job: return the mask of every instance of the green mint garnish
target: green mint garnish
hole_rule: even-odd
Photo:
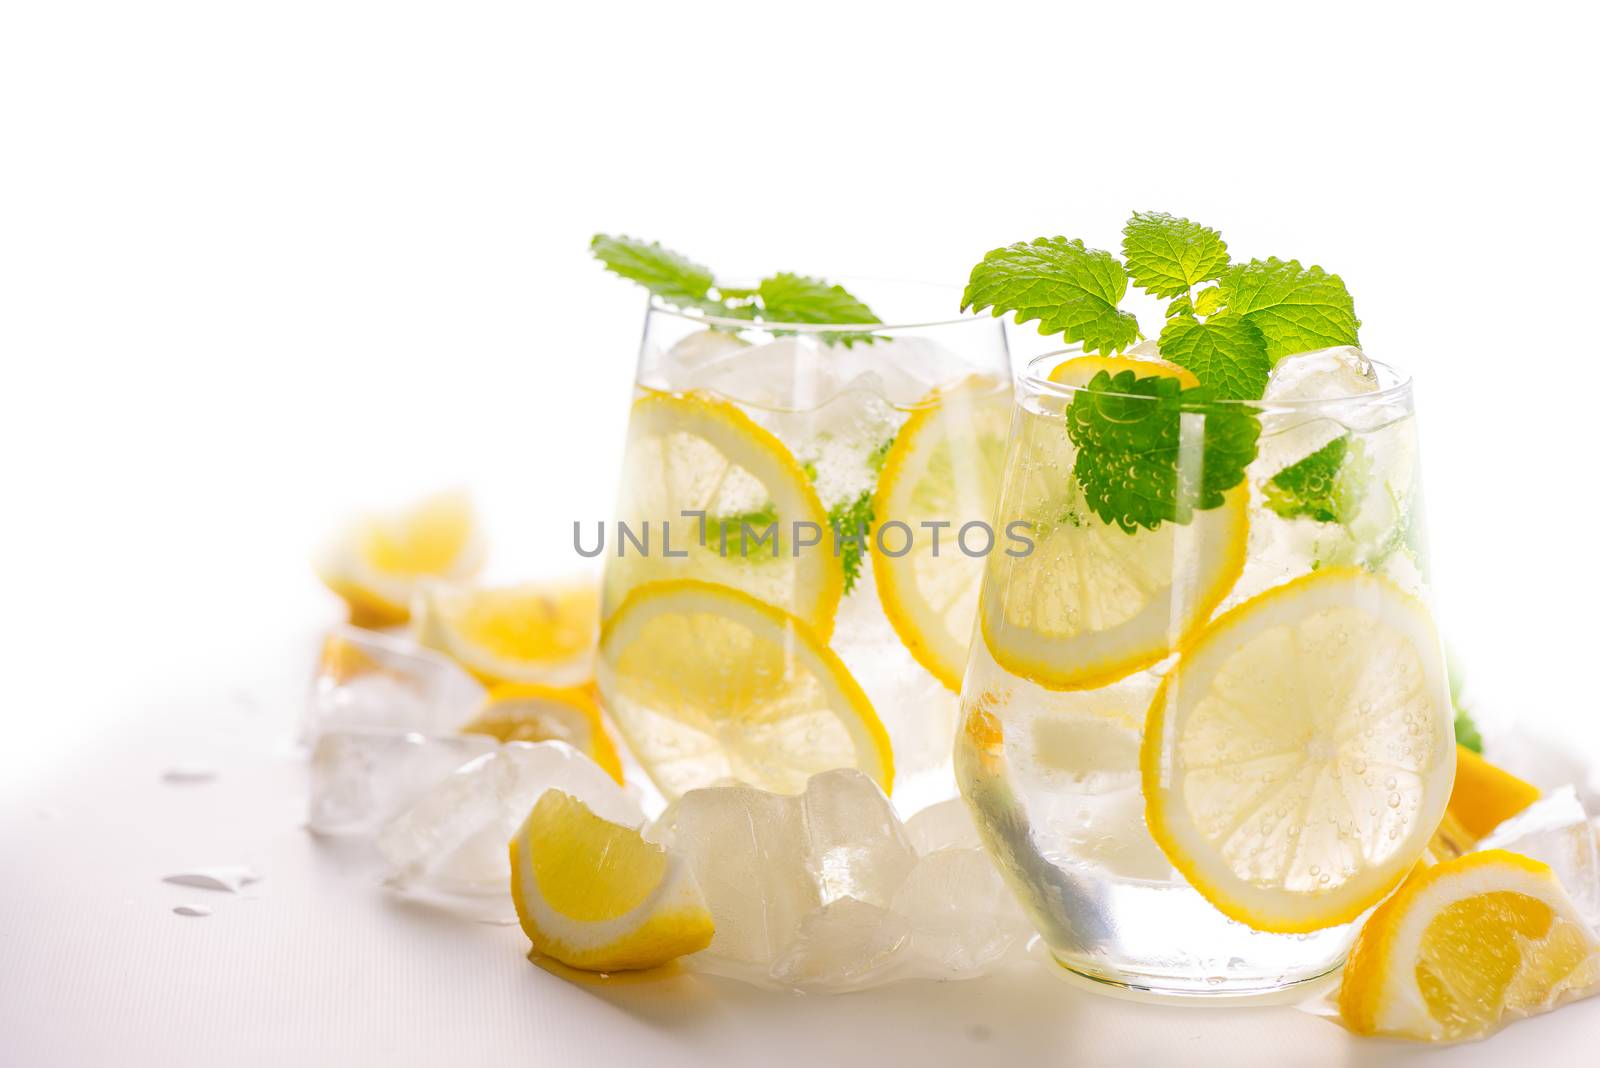
[[[831,285],[821,279],[781,271],[761,281],[756,292],[761,304],[763,317],[776,322],[821,324],[871,324],[881,322],[867,305],[838,285]]]
[[[1133,282],[1154,296],[1168,298],[1187,294],[1193,285],[1218,278],[1229,263],[1227,247],[1218,232],[1200,224],[1164,213],[1135,212],[1125,227],[1122,249],[1128,272]]]
[[[740,545],[743,527],[748,526],[753,537],[757,537],[770,526],[779,522],[776,505],[770,502],[759,508],[739,513],[706,517],[705,522],[705,545],[720,550],[726,545],[729,553],[737,553]]]
[[[608,270],[644,286],[663,301],[686,310],[698,310],[714,316],[750,321],[754,326],[763,323],[825,324],[875,324],[881,321],[868,306],[842,287],[814,277],[782,272],[766,277],[754,288],[718,287],[712,271],[656,243],[627,237],[598,234],[591,239],[591,251]],[[866,332],[825,332],[819,336],[827,343],[876,340],[876,336]]]
[[[1163,521],[1189,523],[1194,510],[1220,507],[1227,491],[1243,481],[1246,468],[1255,457],[1260,426],[1253,414],[1241,406],[1216,403],[1216,391],[1206,386],[1183,388],[1176,378],[1155,375],[1139,378],[1130,370],[1112,376],[1102,370],[1075,397],[1067,409],[1067,431],[1079,450],[1073,469],[1090,509],[1102,520],[1133,534],[1141,527],[1154,530]],[[1204,415],[1202,441],[1184,440],[1184,414]],[[1181,451],[1200,447],[1202,453],[1192,462],[1180,463]]]
[[[1296,260],[1283,261],[1274,257],[1230,267],[1222,276],[1219,286],[1228,314],[1241,316],[1259,329],[1265,339],[1268,358],[1274,363],[1285,356],[1330,346],[1358,344],[1357,333],[1359,322],[1355,316],[1352,299],[1341,279],[1317,266],[1304,267]]]
[[[591,241],[591,252],[612,272],[644,286],[663,300],[685,308],[703,308],[718,302],[709,297],[715,278],[710,270],[654,242],[646,242],[625,236],[595,234]]]
[[[1116,307],[1127,291],[1128,278],[1121,262],[1109,252],[1086,248],[1082,241],[1051,236],[992,250],[973,268],[962,301],[962,311],[992,309],[995,316],[1015,311],[1018,324],[1038,319],[1040,334],[1062,333],[1067,342],[1082,342],[1088,351],[1117,352],[1142,338],[1135,316]]]
[[[1095,514],[1131,533],[1166,521],[1189,522],[1193,509],[1217,508],[1255,454],[1260,425],[1253,410],[1221,401],[1261,399],[1273,365],[1284,356],[1335,345],[1358,345],[1353,303],[1340,278],[1318,267],[1272,258],[1230,266],[1228,247],[1217,230],[1167,213],[1135,212],[1124,228],[1122,250],[1126,265],[1111,254],[1062,237],[1041,238],[992,250],[973,268],[961,308],[1016,313],[1017,323],[1039,320],[1041,334],[1061,333],[1067,342],[1081,341],[1086,352],[1116,353],[1141,337],[1135,317],[1117,307],[1131,281],[1151,294],[1170,299],[1158,344],[1160,356],[1193,372],[1201,386],[1185,391],[1175,379],[1124,373],[1079,393],[1067,410],[1068,431],[1079,450],[1073,471]],[[1180,415],[1192,411],[1207,415],[1199,486],[1182,485],[1178,468]],[[1096,393],[1131,393],[1121,399]]]
[[[835,542],[835,551],[840,558],[844,576],[844,593],[850,593],[859,577],[864,545],[875,517],[872,502],[873,493],[869,488],[850,500],[841,502],[828,511],[828,519]]]
[[[1481,755],[1483,748],[1483,740],[1480,732],[1475,722],[1466,710],[1458,707],[1456,711],[1454,723],[1454,731],[1456,740],[1460,745]]]
[[[1347,461],[1353,461],[1360,446],[1347,435],[1335,438],[1326,445],[1283,469],[1269,479],[1264,488],[1266,506],[1283,518],[1308,517],[1322,523],[1349,523],[1360,506],[1349,480],[1345,476]]]
[[[897,436],[897,433],[891,435],[872,450],[867,459],[867,466],[876,474],[881,474],[885,462]]]
[[[1212,386],[1219,398],[1240,399],[1259,399],[1265,391],[1271,366],[1262,332],[1248,321],[1232,315],[1223,315],[1202,322],[1192,317],[1181,316],[1170,319],[1161,332],[1158,344],[1162,357],[1193,372],[1202,384]]]
[[[1222,310],[1222,290],[1218,287],[1214,286],[1199,291],[1192,300],[1192,314],[1208,317],[1216,314]],[[1168,317],[1174,315],[1169,308]]]

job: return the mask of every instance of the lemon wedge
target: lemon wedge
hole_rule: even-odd
[[[709,946],[714,930],[711,917],[688,865],[660,846],[646,841],[637,830],[602,819],[576,798],[558,790],[547,790],[538,800],[510,844],[511,892],[520,923],[536,951],[570,967],[598,973],[652,968]]]
[[[974,377],[955,387],[931,393],[901,426],[885,458],[872,501],[877,523],[902,522],[917,535],[909,540],[909,551],[896,557],[875,550],[872,566],[880,603],[893,628],[914,658],[953,692],[959,692],[976,611],[986,552],[999,548],[992,539],[1002,535],[987,524],[968,539],[967,524],[991,521],[1003,462],[1010,414],[1010,394],[992,380]],[[925,532],[931,529],[943,533],[937,544]]]
[[[598,631],[599,601],[597,588],[589,583],[575,582],[563,584],[530,584],[490,588],[461,585],[430,584],[418,593],[415,625],[418,642],[449,655],[485,683],[527,682],[570,687],[592,681],[594,649]]]
[[[561,688],[523,683],[498,686],[491,690],[483,709],[460,731],[491,736],[502,742],[522,742],[561,741],[584,753],[620,784],[624,778],[619,755],[603,725],[600,709],[589,687]]]
[[[1285,933],[1310,931],[1351,921],[1390,892],[1420,858],[1445,810],[1455,766],[1451,703],[1441,647],[1431,618],[1422,603],[1384,579],[1356,569],[1321,570],[1267,591],[1222,615],[1186,647],[1156,693],[1146,718],[1140,757],[1146,823],[1165,854],[1196,889],[1224,914],[1258,929]]]
[[[460,491],[450,491],[433,495],[408,508],[394,513],[364,516],[352,523],[318,554],[312,564],[320,579],[346,602],[352,625],[378,628],[408,621],[412,600],[421,583],[429,580],[470,578],[483,565],[483,541],[471,499]]]
[[[1511,1020],[1543,1012],[1600,989],[1600,939],[1587,925],[1547,865],[1508,851],[1487,850],[1421,869],[1373,913],[1360,932],[1344,974],[1338,1000],[1341,1017],[1353,1031],[1433,1041],[1452,1041],[1480,1037]]]
[[[704,395],[651,393],[637,400],[632,409],[622,477],[615,550],[605,574],[604,616],[609,618],[632,590],[647,582],[693,578],[737,589],[799,618],[826,642],[844,589],[842,570],[829,547],[827,513],[804,469],[780,440],[732,404]],[[812,524],[818,543],[795,551],[795,523]],[[776,540],[741,542],[742,524],[749,525],[753,539],[775,524]],[[635,539],[651,539],[648,552],[622,538],[620,525],[627,525]]]
[[[992,658],[1008,671],[1052,690],[1096,689],[1158,662],[1203,625],[1243,572],[1247,543],[1249,491],[1244,483],[1232,489],[1218,508],[1197,512],[1188,525],[1169,523],[1131,534],[1102,521],[1087,508],[1073,474],[1074,450],[1059,412],[1023,408],[1004,482],[998,515],[1019,517],[1031,523],[1033,549],[1025,555],[990,554],[993,580],[985,583],[979,609],[980,627]],[[1083,386],[1099,371],[1131,370],[1183,379],[1189,372],[1161,361],[1113,357],[1080,357],[1057,366],[1050,378],[1067,385]]]
[[[1455,783],[1448,804],[1449,812],[1464,830],[1477,839],[1486,836],[1502,822],[1520,812],[1540,797],[1538,788],[1494,765],[1472,750],[1458,745]]]
[[[857,767],[889,792],[893,779],[893,760],[887,734],[863,691],[837,656],[803,622],[742,592],[702,582],[678,580],[644,585],[631,593],[602,628],[598,679],[603,701],[637,759],[669,800],[690,789],[732,778],[773,792],[799,793],[812,774],[838,767]]]

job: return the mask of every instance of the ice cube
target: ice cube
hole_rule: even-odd
[[[675,388],[709,390],[740,403],[765,408],[811,409],[837,394],[839,386],[829,354],[832,348],[812,334],[777,338],[767,343],[731,348],[686,368]]]
[[[1477,849],[1503,849],[1531,857],[1549,865],[1584,917],[1593,925],[1600,926],[1600,863],[1593,829],[1574,788],[1568,785],[1547,794],[1515,816],[1503,822],[1477,844]]]
[[[361,834],[374,832],[469,760],[497,748],[495,739],[477,735],[428,735],[417,732],[359,729],[342,729],[322,732],[313,750],[310,765],[309,829],[322,834]]]
[[[582,801],[600,818],[635,828],[644,821],[638,803],[586,755],[560,741],[532,743],[512,742],[462,765],[391,822],[380,833],[377,844],[393,885],[456,894],[505,894],[510,874],[507,844],[536,801],[548,788],[560,789]]]
[[[833,901],[805,916],[787,950],[773,963],[770,975],[774,980],[803,989],[845,990],[869,984],[878,974],[891,965],[912,932],[908,920],[890,910],[846,896]]]
[[[744,786],[725,786],[689,791],[661,819],[673,845],[688,860],[715,922],[715,935],[707,953],[764,968],[791,943],[803,917],[821,904],[821,893],[806,866],[807,848],[803,805],[799,797],[779,795]],[[650,837],[658,839],[662,832],[654,829]]]
[[[923,856],[946,848],[981,848],[981,841],[969,807],[964,800],[957,798],[934,804],[914,814],[906,823],[907,837],[918,855]]]
[[[1284,357],[1272,368],[1262,401],[1264,407],[1258,457],[1251,470],[1258,478],[1268,478],[1321,448],[1350,429],[1370,425],[1359,405],[1333,406],[1306,406],[1305,402],[1330,401],[1378,391],[1379,383],[1374,369],[1361,350],[1350,346],[1338,346]]]
[[[407,641],[352,627],[339,627],[326,637],[313,680],[305,734],[310,741],[327,729],[356,728],[402,732],[449,733],[469,720],[486,696],[483,687],[455,663],[444,656]]]
[[[959,978],[979,973],[1026,943],[1033,933],[1015,900],[986,853],[976,848],[943,848],[921,856],[892,901],[892,912],[905,918],[911,930],[911,950],[920,972],[938,978]]]
[[[812,775],[802,799],[807,840],[806,867],[815,881],[822,901],[828,903],[846,897],[877,906],[887,906],[917,858],[889,801],[874,781],[856,769],[843,768]]]

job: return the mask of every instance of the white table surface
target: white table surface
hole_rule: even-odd
[[[1487,1042],[1443,1051],[1353,1038],[1329,1022],[1287,1007],[1200,1009],[1147,1005],[1086,993],[1029,964],[975,982],[904,984],[847,996],[786,996],[694,976],[607,988],[573,985],[530,964],[520,929],[464,921],[395,899],[377,884],[367,845],[319,840],[302,829],[306,766],[291,741],[309,661],[310,642],[260,653],[261,669],[200,692],[176,683],[123,726],[80,742],[70,759],[7,797],[0,823],[0,1063],[6,1065],[541,1064],[745,1064],[843,1065],[1012,1063],[1173,1064],[1216,1059],[1231,1064],[1568,1063],[1600,1033],[1600,998],[1518,1025]],[[264,878],[238,895],[162,883],[162,876],[188,867],[249,864]],[[181,763],[209,764],[218,774],[208,783],[166,784],[162,771]],[[170,910],[186,902],[211,908],[210,917],[185,919]]]

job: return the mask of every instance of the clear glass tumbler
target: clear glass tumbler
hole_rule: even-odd
[[[1003,325],[996,319],[950,315],[959,294],[944,287],[862,282],[850,289],[891,321],[880,325],[753,322],[686,313],[653,300],[648,308],[616,512],[605,554],[602,643],[597,675],[605,706],[650,777],[669,800],[688,789],[730,779],[793,793],[817,770],[844,765],[873,773],[904,814],[956,793],[950,763],[957,704],[1009,421],[1012,379]]]
[[[1345,347],[1280,360],[1262,401],[1216,400],[1171,363],[1068,351],[1035,359],[1019,382],[996,524],[1027,523],[1030,551],[990,555],[964,685],[956,774],[989,849],[1058,960],[1083,976],[1137,990],[1184,995],[1254,995],[1320,976],[1344,961],[1358,919],[1415,865],[1439,822],[1455,768],[1446,666],[1430,614],[1411,387],[1402,375]]]

